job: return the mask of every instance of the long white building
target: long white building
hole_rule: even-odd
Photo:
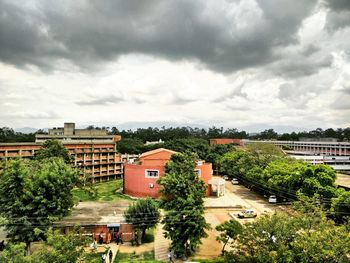
[[[341,171],[350,171],[350,142],[333,142],[329,141],[325,142],[321,141],[283,141],[261,140],[242,140],[243,145],[247,145],[253,143],[266,143],[273,144],[281,148],[285,152],[295,158],[304,160],[311,163],[316,164],[326,164],[332,167],[336,170]]]

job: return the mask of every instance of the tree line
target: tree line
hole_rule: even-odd
[[[243,130],[241,131],[235,128],[212,127],[207,129],[202,128],[182,127],[156,128],[158,127],[139,128],[135,130],[120,130],[116,127],[99,127],[91,125],[86,128],[89,129],[105,129],[110,135],[121,135],[123,139],[131,139],[138,140],[144,143],[147,141],[157,141],[161,140],[166,141],[180,139],[192,139],[194,138],[207,140],[213,138],[227,138],[248,139],[271,140],[290,140],[297,141],[306,138],[316,139],[325,138],[334,138],[340,141],[350,141],[350,128],[328,128],[324,130],[320,128],[314,130],[288,133],[278,133],[273,129],[269,129],[256,133],[249,133]],[[6,127],[2,127],[0,130],[0,142],[35,142],[35,134],[40,133],[46,133],[42,130],[38,130],[37,132],[28,134],[19,132],[15,132],[12,128]]]
[[[336,128],[338,129],[329,128],[324,130],[320,128],[314,130],[288,133],[278,133],[272,129],[267,129],[261,132],[255,133],[249,133],[245,131],[240,131],[235,128],[231,128],[225,129],[222,127],[219,128],[214,126],[207,129],[202,128],[182,127],[168,128],[162,127],[161,129],[149,127],[150,128],[140,128],[134,131],[130,130],[124,130],[120,131],[115,127],[110,128],[112,129],[107,128],[111,134],[120,134],[122,138],[137,139],[141,140],[144,144],[147,141],[157,141],[161,139],[165,141],[177,139],[183,139],[196,138],[208,140],[214,138],[228,138],[247,139],[276,140],[292,140],[297,141],[303,138],[319,139],[322,138],[334,138],[340,141],[350,141],[350,128]]]
[[[19,132],[15,132],[12,128],[4,127],[0,128],[0,143],[3,142],[3,143],[18,142],[34,142],[35,140],[35,133],[30,133],[28,134]]]
[[[262,143],[256,143],[248,146],[248,150],[239,150],[231,151],[223,155],[219,162],[221,172],[232,178],[237,178],[247,187],[264,195],[274,194],[282,201],[290,201],[297,200],[299,194],[317,198],[320,203],[327,209],[327,214],[332,218],[338,222],[342,222],[346,221],[350,210],[350,192],[336,186],[335,182],[336,178],[336,173],[333,168],[323,164],[313,165],[284,155],[276,146]]]

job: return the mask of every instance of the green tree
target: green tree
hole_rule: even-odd
[[[336,226],[333,221],[328,219],[318,202],[317,196],[312,198],[301,195],[298,202],[294,204],[295,211],[291,214],[280,212],[273,214],[267,214],[259,217],[254,222],[245,224],[242,233],[237,237],[237,241],[231,244],[233,248],[232,251],[226,254],[226,261],[229,262],[329,262],[350,262],[350,238],[347,225]]]
[[[42,263],[46,262],[55,263],[72,263],[81,262],[85,255],[83,247],[86,245],[88,240],[79,233],[80,229],[77,229],[68,233],[69,234],[62,235],[58,230],[54,231],[51,229],[49,229],[46,235],[46,240],[43,244],[43,246],[38,249],[31,255],[26,255],[25,247],[25,243],[16,243],[18,244],[11,243],[7,245],[5,250],[0,256],[0,262],[19,263]]]
[[[196,153],[200,159],[206,160],[209,152],[209,144],[207,140],[201,139],[192,138],[188,139],[179,139],[168,141],[166,141],[162,147],[173,150],[179,152],[185,152],[187,151]]]
[[[235,177],[239,177],[239,178],[244,175],[242,169],[243,171],[244,167],[239,161],[245,157],[247,157],[248,153],[244,151],[240,150],[236,151],[229,152],[223,155],[220,160],[220,171],[228,175],[232,178]],[[251,163],[248,163],[244,162],[247,167],[251,167]]]
[[[165,210],[164,227],[166,237],[172,239],[171,248],[177,256],[187,256],[193,253],[201,242],[201,238],[207,237],[205,230],[211,227],[206,222],[204,216],[204,204],[203,197],[205,196],[206,188],[204,181],[200,179],[195,171],[195,164],[198,157],[195,153],[184,153],[174,154],[166,167],[166,174],[158,180],[160,187],[160,191],[162,194],[161,203],[161,207]]]
[[[213,164],[213,170],[218,172],[219,171],[220,161],[221,158],[224,154],[235,150],[234,146],[231,144],[224,144],[220,145],[210,146],[207,155],[205,156],[205,160]]]
[[[118,152],[122,153],[123,154],[127,153],[130,154],[138,154],[142,153],[142,148],[144,145],[144,143],[139,139],[125,138],[118,142],[117,147]]]
[[[68,150],[64,147],[62,143],[56,140],[47,140],[42,144],[42,148],[37,151],[34,156],[35,161],[36,160],[41,160],[53,157],[57,157],[61,158],[67,163],[71,163],[73,160],[73,156],[70,155]]]
[[[222,250],[222,254],[224,254],[226,245],[231,241],[231,242],[235,240],[238,235],[242,233],[243,229],[242,225],[237,221],[232,219],[224,222],[216,227],[216,230],[220,232],[219,236],[217,236],[217,240],[222,242],[224,244]]]
[[[6,248],[5,249],[1,254],[0,252],[0,262],[13,263],[30,263],[32,262],[30,257],[26,256],[26,247],[25,243],[20,243],[16,244],[7,244]]]
[[[124,214],[125,218],[127,222],[133,224],[133,226],[137,231],[141,232],[138,242],[142,241],[148,228],[152,228],[156,226],[160,219],[160,212],[157,203],[148,197],[147,199],[138,199],[135,203],[131,204]]]
[[[330,210],[334,217],[340,221],[344,222],[349,218],[350,206],[350,192],[343,189],[337,189],[337,196],[332,199],[331,208]]]
[[[25,242],[28,250],[31,242],[38,239],[33,230],[38,229],[44,234],[52,222],[59,219],[68,214],[73,205],[73,198],[71,191],[77,181],[79,176],[78,172],[67,164],[62,159],[56,158],[51,158],[40,161],[31,161],[20,159],[9,160],[3,166],[0,172],[0,216],[6,220],[2,224],[5,228],[11,241],[16,242]]]
[[[33,262],[40,262],[63,263],[72,263],[79,262],[84,255],[84,245],[87,245],[87,239],[80,234],[80,229],[76,229],[64,235],[60,234],[59,230],[55,230],[49,229],[47,233],[47,239],[44,247],[34,254],[32,256]]]

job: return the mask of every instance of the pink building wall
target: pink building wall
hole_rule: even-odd
[[[124,193],[132,196],[139,197],[148,197],[157,198],[161,196],[159,192],[160,186],[156,182],[160,177],[164,175],[166,162],[170,160],[171,156],[174,152],[164,149],[159,149],[154,151],[148,152],[140,156],[140,164],[125,164],[124,169]],[[195,169],[200,170],[199,177],[208,185],[206,194],[208,197],[211,193],[208,183],[212,176],[212,163],[202,163],[204,164],[197,165]],[[147,170],[155,170],[159,171],[159,177],[157,178],[147,178],[146,173]]]

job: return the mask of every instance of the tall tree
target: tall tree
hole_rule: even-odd
[[[0,172],[0,214],[5,220],[4,225],[10,239],[15,242],[25,242],[28,249],[30,243],[36,239],[35,229],[40,230],[43,234],[53,221],[57,220],[68,214],[73,205],[73,198],[71,191],[78,179],[79,173],[59,158],[52,158],[39,161],[31,161],[19,159],[10,160],[6,162]]]
[[[125,211],[124,215],[127,222],[133,224],[133,227],[138,231],[142,233],[139,235],[139,239],[141,239],[136,242],[142,241],[148,228],[152,228],[156,226],[160,219],[160,212],[157,203],[149,198],[146,199],[138,199],[135,203],[130,205],[128,209]]]
[[[130,154],[138,154],[142,153],[144,144],[141,139],[123,138],[119,143],[118,141],[117,148],[118,152],[122,153],[123,154],[127,153]]]
[[[232,220],[226,221],[216,227],[216,230],[220,232],[219,237],[218,235],[216,239],[221,242],[224,243],[222,250],[222,254],[224,254],[226,245],[230,242],[234,242],[238,235],[242,233],[243,229],[242,225],[237,221],[233,219]]]
[[[68,150],[64,147],[62,143],[56,140],[47,140],[42,144],[42,148],[37,151],[34,156],[34,159],[38,160],[42,160],[47,158],[56,157],[62,158],[66,163],[69,163],[73,161],[73,156],[70,155]]]
[[[166,237],[172,239],[171,248],[177,256],[187,256],[193,253],[197,247],[201,244],[201,238],[207,237],[205,230],[211,227],[206,222],[204,216],[204,204],[203,197],[205,196],[206,188],[204,181],[200,179],[195,171],[195,164],[198,157],[193,153],[186,152],[172,155],[171,159],[166,166],[166,172],[164,176],[160,178],[158,182],[161,187],[160,191],[162,194],[161,203],[161,207],[165,210],[164,227]]]

